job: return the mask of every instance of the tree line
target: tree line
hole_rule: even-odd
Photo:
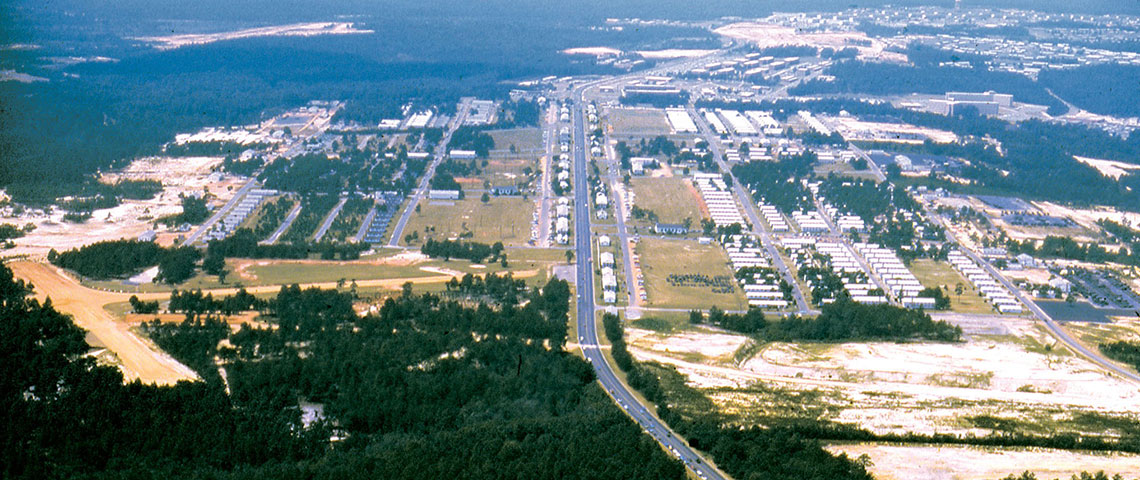
[[[447,261],[453,258],[465,259],[475,263],[482,263],[489,258],[492,263],[505,258],[504,245],[500,242],[490,245],[477,242],[453,241],[448,239],[440,240],[428,239],[421,248],[422,253],[434,258],[442,258]]]
[[[526,282],[521,279],[514,279],[512,272],[508,272],[504,275],[498,275],[491,273],[481,276],[470,273],[465,274],[460,280],[454,277],[445,284],[446,292],[455,295],[461,295],[478,298],[484,298],[503,305],[517,305],[527,290]]]
[[[1038,245],[1036,240],[1030,239],[1019,241],[1012,239],[1007,240],[1006,245],[1008,251],[1012,254],[1017,255],[1022,253],[1041,258],[1058,258],[1096,263],[1116,262],[1128,265],[1140,265],[1140,256],[1135,249],[1138,244],[1132,244],[1134,249],[1130,252],[1127,248],[1123,247],[1114,252],[1095,243],[1081,244],[1069,237],[1049,235]]]
[[[110,240],[91,244],[60,253],[52,249],[48,255],[48,260],[57,266],[71,270],[85,277],[100,279],[125,278],[139,273],[147,268],[158,266],[159,270],[156,280],[173,284],[182,282],[194,275],[195,264],[200,257],[200,251],[189,247],[164,248],[155,243],[132,240]]]
[[[790,316],[778,321],[768,321],[761,310],[752,307],[745,314],[730,314],[714,306],[706,315],[696,310],[690,311],[689,320],[691,324],[708,324],[736,332],[748,334],[765,341],[801,341],[824,342],[873,341],[911,341],[916,340],[950,342],[961,341],[962,329],[943,321],[934,321],[926,312],[887,305],[868,305],[855,302],[841,294],[837,300],[822,307],[820,315],[813,317]]]

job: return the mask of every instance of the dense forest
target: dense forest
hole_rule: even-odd
[[[588,32],[592,40],[623,49],[716,48],[720,44],[707,29],[676,26],[645,26],[635,29],[591,29],[607,16],[589,9],[553,8],[546,4],[440,5],[438,9],[425,9],[422,2],[346,3],[325,9],[301,4],[285,6],[256,1],[241,5],[214,0],[196,8],[135,4],[97,4],[69,1],[50,3],[20,1],[5,13],[11,29],[7,44],[35,44],[41,48],[31,53],[11,49],[2,51],[5,67],[50,79],[45,83],[0,82],[0,98],[6,99],[0,138],[0,184],[19,200],[49,201],[82,189],[96,170],[120,166],[138,156],[157,154],[175,135],[217,125],[247,125],[315,99],[346,101],[336,120],[370,123],[399,116],[403,104],[451,107],[464,95],[504,100],[516,79],[617,72],[590,59],[560,54]],[[357,28],[373,30],[373,34],[244,39],[158,51],[129,37],[167,34],[174,28],[183,33],[223,31],[285,23],[327,21],[333,18],[351,18]],[[51,58],[77,58],[98,55],[115,60],[58,65]],[[535,113],[521,105],[513,109],[512,120],[526,125]],[[529,19],[525,22],[514,21],[516,14]]]
[[[1130,365],[1132,368],[1140,370],[1140,343],[1120,341],[1104,343],[1099,345],[1099,350],[1110,359]]]
[[[430,295],[413,295],[410,290],[386,301],[376,317],[358,317],[353,311],[351,293],[286,287],[264,306],[275,328],[245,328],[235,333],[210,314],[177,324],[148,323],[144,328],[163,348],[197,370],[204,380],[163,387],[126,383],[116,368],[99,366],[87,355],[82,331],[49,305],[26,298],[31,288],[0,267],[0,405],[8,415],[0,435],[0,470],[5,478],[119,478],[163,476],[173,478],[565,478],[682,479],[684,470],[625,417],[594,382],[590,365],[560,348],[566,337],[570,290],[559,280],[525,293],[525,307],[468,307]],[[324,407],[313,423],[302,422],[300,404]],[[228,396],[213,358],[221,358],[231,392]],[[228,338],[230,346],[218,348],[218,340]]]
[[[299,241],[284,243],[278,243],[270,245],[260,244],[261,237],[249,229],[239,229],[225,239],[211,240],[208,244],[206,258],[217,255],[223,258],[266,258],[289,259],[304,259],[317,254],[321,259],[330,260],[334,259],[351,260],[358,259],[361,253],[369,248],[368,244],[350,242],[344,243]]]

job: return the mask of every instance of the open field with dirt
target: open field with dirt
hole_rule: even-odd
[[[634,194],[634,204],[639,207],[653,212],[657,215],[660,222],[667,223],[682,224],[686,218],[691,219],[693,225],[698,227],[703,216],[700,208],[696,190],[685,179],[678,177],[663,177],[651,178],[639,177],[631,179],[631,183]]]
[[[312,22],[253,28],[228,32],[200,34],[185,34],[164,36],[142,37],[135,37],[132,39],[150,43],[158,50],[169,50],[194,45],[200,45],[229,40],[260,37],[299,36],[358,34],[372,33],[374,31],[354,28],[353,23],[347,22]]]
[[[1130,480],[1140,475],[1140,454],[1085,452],[1048,449],[1001,448],[935,445],[837,444],[824,447],[834,454],[845,453],[854,459],[866,453],[874,465],[868,470],[879,480],[994,480],[1028,471],[1034,472],[1039,480],[1067,479],[1084,471],[1104,471],[1110,476],[1119,474]]]
[[[103,174],[101,181],[111,183],[124,179],[139,180],[157,180],[163,183],[163,191],[150,201],[126,200],[114,208],[93,210],[91,218],[81,224],[63,221],[64,211],[57,209],[51,212],[31,209],[20,215],[14,215],[9,206],[0,210],[0,223],[11,223],[21,226],[30,223],[36,226],[35,230],[23,237],[13,240],[17,247],[4,251],[5,256],[29,255],[35,257],[46,255],[49,250],[63,251],[104,240],[133,239],[152,227],[155,220],[181,212],[180,195],[210,193],[210,204],[215,207],[224,204],[243,183],[242,179],[233,176],[212,174],[212,170],[222,161],[221,157],[150,157],[136,160],[121,172]],[[169,244],[176,235],[159,226],[159,243]]]
[[[911,271],[924,287],[935,287],[942,288],[950,299],[951,311],[959,313],[980,314],[988,314],[996,312],[993,308],[976,290],[972,283],[962,276],[950,265],[944,262],[927,259],[915,259],[909,267]],[[955,293],[958,285],[962,285],[962,294]]]
[[[694,240],[668,240],[652,238],[642,238],[637,244],[636,249],[644,276],[648,299],[645,305],[652,307],[691,308],[707,309],[713,306],[728,310],[739,310],[747,308],[747,302],[742,292],[732,279],[733,274],[724,251],[715,245],[700,245]],[[670,284],[669,275],[694,275],[708,278],[727,277],[733,288],[731,293],[716,293],[713,287],[702,285],[684,285]]]
[[[419,232],[420,240],[414,245],[420,245],[428,238],[442,239],[457,238],[461,235],[469,232],[474,235],[466,240],[489,244],[502,241],[504,245],[524,245],[530,240],[532,213],[535,205],[533,201],[525,200],[520,197],[492,197],[488,203],[482,203],[478,195],[472,194],[463,200],[453,201],[430,201],[421,202],[421,211],[412,214],[405,229],[405,234]]]
[[[477,182],[473,184],[468,183],[465,187],[480,189],[484,188],[483,181],[489,182],[491,186],[504,186],[517,185],[523,182],[531,182],[525,171],[529,167],[533,175],[538,175],[540,164],[534,156],[518,157],[493,157],[488,162],[486,167],[482,167],[482,174],[477,177]]]
[[[1042,435],[1065,433],[1110,437],[1140,429],[1140,387],[1111,375],[1060,346],[1032,320],[1012,317],[959,315],[953,322],[962,326],[968,339],[960,343],[895,343],[883,342],[828,344],[758,343],[744,336],[696,329],[628,330],[630,349],[638,359],[672,365],[721,410],[743,425],[759,424],[770,418],[800,418],[852,424],[878,433],[941,433],[985,435],[996,432]]]
[[[844,32],[804,32],[790,27],[756,22],[739,22],[719,27],[713,32],[731,38],[751,42],[761,49],[782,46],[807,46],[838,49],[853,47],[859,51],[858,55],[859,59],[903,63],[907,61],[906,55],[887,50],[887,44],[878,39],[868,37],[865,33],[856,31]]]
[[[609,125],[613,126],[613,133],[619,135],[665,135],[670,133],[671,129],[663,110],[650,108],[612,108],[607,111]]]

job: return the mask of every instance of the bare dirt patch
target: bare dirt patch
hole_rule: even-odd
[[[961,343],[893,343],[885,342],[830,344],[770,343],[758,346],[739,335],[688,331],[674,339],[658,334],[630,329],[630,349],[637,358],[672,365],[687,377],[689,385],[704,391],[722,411],[735,414],[741,424],[750,424],[772,415],[823,419],[856,425],[878,433],[946,433],[986,435],[1000,430],[1027,434],[1049,434],[1061,432],[1112,436],[1113,421],[1137,421],[1140,387],[1110,375],[1098,367],[1058,346],[1039,325],[1029,319],[988,316],[971,322],[971,315],[947,314],[965,322],[968,340]],[[1007,422],[1003,427],[988,424],[987,417]]]
[[[190,34],[147,37],[136,37],[132,39],[153,44],[158,50],[169,50],[194,45],[199,45],[228,40],[259,37],[288,36],[304,36],[358,34],[373,33],[373,30],[355,29],[352,22],[315,22],[313,23],[300,23],[247,29],[235,31],[204,34]]]
[[[1041,479],[1068,478],[1083,471],[1104,471],[1110,475],[1119,474],[1132,478],[1140,473],[1140,455],[1121,453],[1100,453],[1045,449],[1027,449],[937,445],[925,446],[907,446],[876,444],[858,444],[854,445],[831,445],[824,448],[835,454],[844,453],[853,458],[866,454],[874,465],[869,469],[875,478],[882,480],[992,480],[1029,471],[1033,472]]]
[[[82,286],[71,277],[52,265],[29,262],[16,262],[9,264],[16,276],[31,282],[35,287],[35,296],[41,300],[50,297],[56,309],[71,316],[76,324],[98,339],[98,343],[114,353],[120,361],[120,367],[127,381],[139,380],[160,385],[170,385],[182,380],[194,380],[199,377],[189,368],[155,348],[130,331],[130,323],[116,321],[113,315],[103,308],[107,304],[127,301],[128,295],[97,291]]]
[[[162,183],[164,190],[151,200],[126,200],[116,207],[93,211],[90,219],[81,223],[63,221],[64,211],[57,209],[51,211],[31,210],[21,215],[14,215],[8,207],[0,217],[0,222],[21,225],[32,223],[37,228],[24,237],[15,240],[16,247],[5,252],[6,255],[27,255],[39,258],[52,249],[62,251],[101,241],[125,238],[136,238],[145,231],[153,228],[155,221],[163,217],[181,213],[181,195],[199,195],[209,192],[212,205],[219,206],[228,201],[245,180],[235,176],[213,173],[213,169],[222,161],[222,157],[149,157],[136,160],[121,171],[104,174],[100,180],[108,184],[123,180],[156,180]],[[178,232],[166,231],[159,225],[159,240],[165,244],[172,243]]]
[[[741,22],[731,24],[715,29],[715,33],[732,38],[753,42],[761,49],[782,46],[809,46],[819,48],[831,48],[837,50],[853,47],[858,49],[860,59],[906,63],[906,55],[886,50],[887,45],[880,40],[872,38],[861,32],[820,32],[810,33],[802,32],[790,27],[757,22]]]

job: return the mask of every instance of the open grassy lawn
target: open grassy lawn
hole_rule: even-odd
[[[515,128],[517,129],[492,130],[486,132],[494,138],[495,145],[493,152],[497,154],[501,153],[506,155],[510,155],[510,147],[514,144],[516,152],[525,153],[529,153],[542,149],[542,131],[538,128]]]
[[[375,265],[362,263],[340,262],[320,262],[304,263],[266,260],[263,264],[255,264],[246,268],[246,275],[240,280],[247,285],[284,284],[307,282],[333,282],[343,279],[347,281],[392,278],[406,278],[431,276],[437,274],[420,270],[420,266]]]
[[[443,239],[456,238],[471,231],[472,236],[466,240],[489,244],[502,241],[504,245],[524,245],[530,240],[532,213],[535,205],[533,201],[517,197],[492,197],[488,203],[484,203],[473,193],[467,199],[451,202],[426,200],[421,202],[421,211],[412,214],[404,231],[405,235],[418,232],[420,240],[412,243],[414,247],[420,245],[428,238]]]
[[[995,313],[992,307],[980,296],[971,283],[957,272],[948,263],[926,259],[916,259],[910,266],[911,271],[924,287],[945,287],[948,295],[951,300],[951,311],[961,313],[973,313],[984,314]],[[955,286],[960,283],[964,287],[963,293],[959,295],[955,293]]]
[[[217,277],[200,272],[184,283],[172,286],[166,284],[144,283],[136,286],[123,284],[121,280],[98,280],[82,279],[81,283],[86,286],[103,290],[136,293],[168,292],[175,288],[182,290],[230,288],[240,285],[245,286],[297,284],[360,280],[427,277],[441,274],[423,269],[434,268],[475,274],[492,273],[501,274],[508,271],[538,271],[537,275],[525,278],[529,285],[536,286],[544,284],[549,277],[549,267],[566,262],[565,249],[519,248],[507,248],[508,267],[504,268],[499,263],[479,265],[463,260],[444,261],[438,258],[412,265],[377,265],[375,261],[399,252],[394,249],[383,249],[376,255],[371,255],[356,261],[276,260],[228,260],[226,284],[220,283]],[[241,274],[235,272],[236,262],[250,263]]]
[[[81,278],[80,284],[88,287],[110,291],[138,293],[163,292],[170,291],[174,288],[183,289],[211,289],[232,287],[236,277],[231,266],[227,266],[228,275],[226,284],[219,283],[217,276],[209,275],[199,271],[184,283],[173,286],[163,283],[157,283],[145,282],[138,285],[125,285],[122,280],[96,280]]]
[[[663,110],[650,108],[615,108],[608,111],[609,123],[614,127],[614,133],[621,135],[637,134],[660,135],[669,134],[671,130]]]
[[[682,224],[686,218],[691,218],[693,226],[699,226],[703,216],[700,211],[699,202],[694,189],[688,185],[687,181],[679,177],[666,177],[652,178],[640,177],[631,179],[631,184],[634,194],[634,204],[639,207],[656,213],[660,222]]]
[[[739,287],[734,286],[733,293],[714,293],[709,286],[674,286],[668,281],[669,274],[686,275],[704,275],[708,277],[727,277],[731,279],[733,274],[724,251],[715,245],[699,245],[696,241],[643,238],[636,246],[644,276],[648,297],[647,304],[652,307],[708,309],[713,306],[728,310],[741,310],[747,308],[747,301]]]

